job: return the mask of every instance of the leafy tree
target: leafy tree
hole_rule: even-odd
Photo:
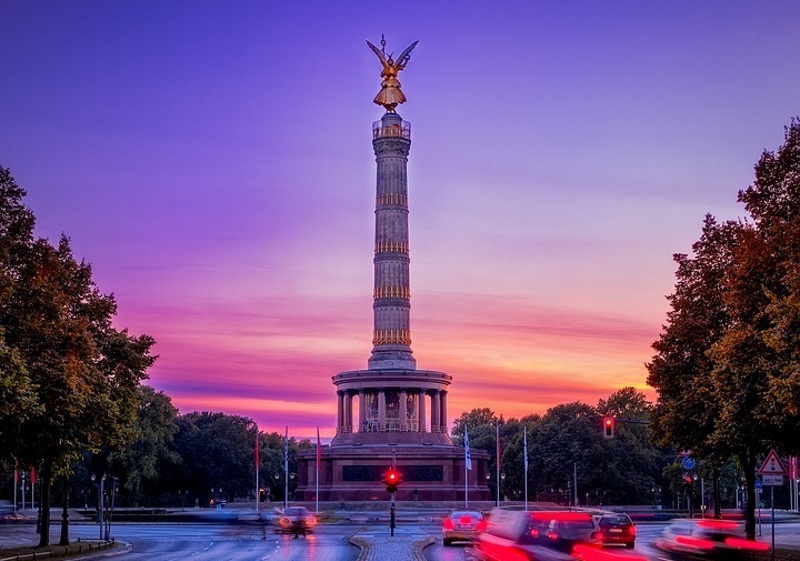
[[[37,446],[17,447],[14,451],[22,466],[36,466],[42,483],[42,515],[40,546],[49,545],[51,487],[54,477],[67,474],[71,464],[83,451],[98,449],[101,445],[120,446],[128,435],[128,429],[134,418],[136,388],[155,358],[148,353],[154,341],[148,336],[133,337],[114,328],[111,322],[116,312],[116,304],[112,296],[102,294],[92,280],[91,266],[75,260],[67,238],[63,236],[56,247],[46,240],[32,238],[33,216],[21,206],[22,190],[16,188],[5,169],[0,176],[3,198],[0,232],[14,234],[0,242],[0,251],[5,252],[0,297],[0,324],[6,344],[13,351],[30,378],[38,409],[21,422],[19,432],[26,442],[36,442]]]
[[[178,430],[175,436],[175,450],[183,460],[179,468],[182,485],[186,487],[206,505],[213,498],[224,498],[231,501],[238,497],[251,495],[254,484],[254,448],[256,440],[256,428],[253,420],[239,416],[208,412],[193,412],[176,418]]]
[[[615,437],[605,443],[607,457],[610,453],[616,461],[612,463],[617,467],[613,471],[617,480],[608,482],[617,495],[611,494],[612,498],[620,502],[637,504],[649,502],[655,488],[662,487],[661,470],[663,463],[663,453],[650,442],[649,425],[652,406],[647,402],[644,394],[631,387],[627,387],[617,391],[606,400],[599,400],[597,408],[598,413],[603,416],[611,416],[615,418]]]
[[[524,498],[525,483],[524,456],[524,434],[526,426],[530,445],[532,436],[536,431],[541,418],[536,413],[519,419],[512,418],[500,425],[501,455],[501,468],[505,478],[501,480],[502,495],[516,499]],[[530,458],[530,446],[529,448],[529,460]]]
[[[571,502],[575,494],[573,489],[574,469],[578,470],[579,488],[594,489],[603,489],[610,474],[603,457],[603,442],[599,427],[599,417],[595,407],[578,402],[556,405],[549,409],[535,428],[534,434],[529,436],[530,469],[529,474],[530,482],[528,487],[535,492],[538,499],[562,502]]]
[[[270,500],[282,501],[286,492],[285,467],[285,455],[288,448],[288,462],[289,482],[288,489],[291,497],[299,482],[298,477],[298,468],[296,457],[298,451],[307,450],[315,448],[316,444],[307,439],[298,440],[289,436],[287,448],[284,435],[276,432],[259,434],[260,450],[260,474],[262,486]]]
[[[18,450],[25,445],[20,428],[23,422],[33,415],[41,413],[41,409],[36,400],[36,389],[33,385],[24,364],[16,351],[6,345],[0,328],[0,448],[7,450]]]
[[[120,452],[111,456],[112,463],[120,465],[112,470],[124,474],[122,479],[124,488],[130,492],[133,505],[137,506],[146,498],[146,494],[153,494],[163,474],[168,473],[172,467],[180,464],[181,458],[171,447],[178,428],[176,423],[177,411],[167,395],[145,384],[138,387],[139,400],[136,418],[132,428],[133,441]]]
[[[701,457],[713,451],[709,439],[714,429],[721,405],[711,374],[714,366],[708,352],[725,331],[730,321],[723,302],[723,279],[732,259],[731,248],[735,238],[736,225],[728,224],[720,226],[712,216],[706,215],[700,240],[693,245],[694,259],[682,253],[674,256],[677,265],[675,292],[668,297],[672,309],[667,314],[668,323],[663,329],[659,340],[653,344],[656,354],[647,366],[649,373],[647,381],[659,394],[650,426],[655,441],[663,445],[692,451]]]
[[[800,352],[797,344],[800,340],[800,122],[793,120],[777,153],[764,152],[755,169],[755,182],[738,196],[753,220],[718,224],[707,216],[701,239],[693,246],[694,258],[676,256],[679,265],[675,292],[670,298],[672,309],[661,337],[653,346],[657,353],[650,365],[648,382],[660,393],[653,419],[654,433],[661,443],[694,449],[718,470],[731,458],[736,458],[747,482],[746,530],[751,538],[755,532],[755,470],[759,458],[773,447],[784,453],[797,453],[800,434]]]
[[[35,401],[35,390],[24,362],[18,352],[6,344],[3,328],[0,324],[0,449],[13,452],[19,449],[23,444],[21,438],[21,424],[30,414],[41,413],[41,408]],[[26,193],[17,184],[7,168],[0,167],[0,303],[8,301],[12,294],[21,251],[29,244],[33,236],[34,218],[32,213],[22,201]]]
[[[474,448],[480,448],[476,442],[476,437],[473,433],[477,430],[481,431],[482,436],[488,427],[493,427],[499,420],[489,408],[477,408],[468,412],[462,413],[460,417],[454,421],[454,426],[451,434],[454,442],[455,443],[463,446],[465,428],[469,431],[470,446]],[[486,451],[493,452],[493,447]]]

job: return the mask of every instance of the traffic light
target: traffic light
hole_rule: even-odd
[[[401,475],[397,471],[396,469],[392,467],[384,475],[383,482],[385,483],[388,492],[393,493],[397,491],[398,486],[402,481]]]
[[[609,416],[603,418],[603,434],[605,438],[613,438],[615,429],[615,421],[613,417],[607,417]]]

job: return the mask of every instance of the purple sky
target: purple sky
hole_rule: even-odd
[[[735,193],[749,184],[762,149],[776,150],[800,99],[800,3],[793,1],[457,2],[94,1],[1,0],[0,5],[0,161],[26,190],[42,236],[70,235],[76,255],[92,263],[97,284],[119,301],[118,326],[156,337],[159,356],[148,383],[168,393],[181,411],[218,410],[254,418],[263,430],[333,435],[336,403],[332,374],[365,367],[370,351],[375,168],[370,127],[384,112],[371,101],[380,88],[380,64],[364,40],[378,44],[384,32],[390,53],[420,41],[400,79],[409,101],[397,111],[413,125],[409,169],[413,347],[419,367],[453,374],[448,411],[452,419],[477,406],[517,417],[576,399],[592,404],[628,384],[647,392],[645,364],[662,325],[674,282],[673,252],[688,252],[707,211],[724,220],[744,214]]]

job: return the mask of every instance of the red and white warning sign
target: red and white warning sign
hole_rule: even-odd
[[[758,470],[759,475],[786,475],[786,470],[781,461],[777,453],[772,449]]]

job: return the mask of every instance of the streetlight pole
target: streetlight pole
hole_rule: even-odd
[[[68,508],[69,496],[69,490],[65,490],[64,501],[62,514],[61,529],[59,545],[66,546],[70,544],[69,535],[69,520]]]

